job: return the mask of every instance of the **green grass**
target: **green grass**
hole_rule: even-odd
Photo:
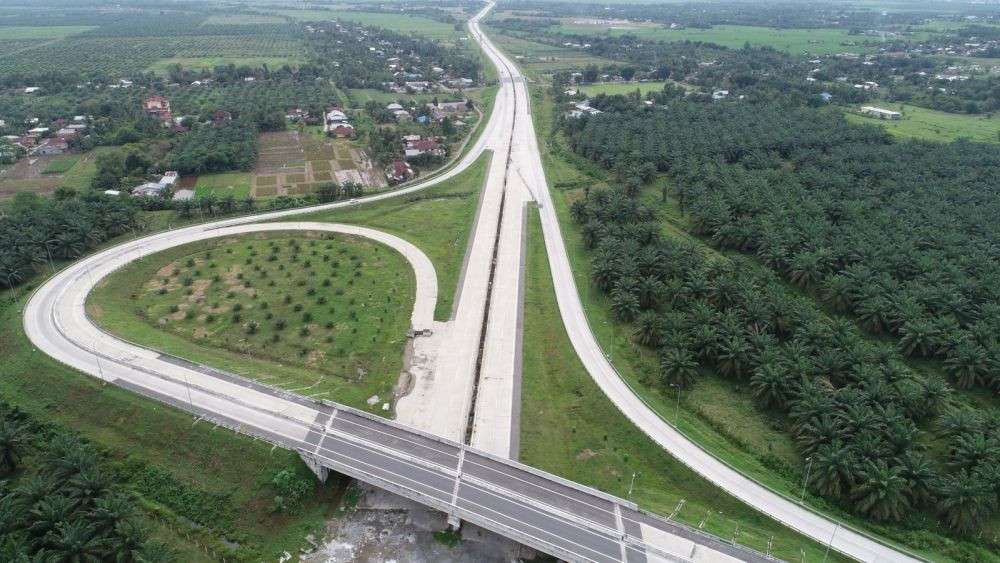
[[[430,102],[437,94],[401,94],[374,89],[347,89],[346,92],[350,100],[353,107],[363,107],[368,101],[374,101],[384,105],[396,102],[400,99],[411,100],[415,100],[419,103],[423,103]]]
[[[520,461],[625,498],[634,473],[635,485],[631,498],[643,507],[668,516],[683,498],[685,503],[676,516],[677,520],[696,527],[705,519],[704,530],[729,540],[739,528],[739,543],[764,552],[773,537],[772,554],[790,560],[798,560],[803,550],[808,560],[819,561],[823,555],[823,546],[804,538],[743,504],[704,480],[668,454],[624,417],[591,379],[576,355],[564,330],[550,275],[538,214],[534,212],[529,223],[526,265],[526,289]]]
[[[590,55],[584,51],[565,47],[546,44],[504,34],[499,30],[484,25],[484,30],[498,47],[512,58],[526,74],[533,77],[561,70],[575,70],[593,64],[603,67],[608,65],[615,64],[616,61]]]
[[[308,533],[320,533],[326,519],[332,516],[339,493],[338,487],[320,487],[295,514],[272,513],[270,504],[275,492],[269,483],[275,472],[289,467],[305,477],[311,474],[292,451],[272,450],[270,445],[218,429],[205,422],[194,424],[192,416],[117,387],[105,385],[60,363],[34,348],[24,335],[20,311],[25,299],[21,290],[21,300],[11,303],[4,297],[0,315],[0,398],[42,420],[69,428],[98,445],[123,469],[137,472],[128,482],[141,499],[148,516],[163,523],[155,532],[169,541],[179,535],[188,539],[183,553],[228,545],[251,552],[243,560],[276,560],[282,551],[295,551]],[[214,516],[205,518],[205,510]]]
[[[411,195],[388,199],[370,204],[331,211],[318,212],[299,217],[304,221],[325,221],[363,225],[397,235],[419,247],[430,259],[435,266],[438,283],[438,300],[434,318],[443,320],[451,317],[453,302],[470,234],[491,154],[483,154],[474,164],[460,174],[435,186]]]
[[[874,106],[901,112],[903,116],[898,120],[886,120],[850,113],[845,113],[849,122],[881,126],[895,136],[902,138],[944,142],[948,142],[961,138],[982,142],[996,143],[1000,142],[1000,117],[979,115],[957,114],[928,109],[908,104],[888,103],[873,103]]]
[[[0,40],[21,40],[44,39],[60,39],[85,32],[95,28],[91,26],[8,26],[6,27],[0,27]]]
[[[238,66],[246,66],[254,68],[260,68],[266,66],[270,69],[276,70],[285,65],[295,66],[303,62],[303,59],[291,57],[276,57],[254,56],[247,57],[239,56],[211,56],[207,57],[174,57],[158,60],[145,69],[150,72],[154,72],[162,75],[168,73],[168,67],[178,63],[182,68],[192,70],[210,70],[216,67],[232,64]]]
[[[49,162],[43,172],[43,174],[63,174],[67,172],[75,166],[79,161],[82,155],[62,155],[54,158]]]
[[[231,172],[227,173],[221,173],[202,175],[198,177],[195,187],[195,197],[202,197],[210,195],[217,197],[224,197],[228,195],[232,195],[238,199],[244,198],[250,194],[251,184],[250,174],[243,172]]]
[[[278,16],[274,16],[257,14],[235,14],[231,15],[213,15],[207,18],[201,25],[242,25],[265,24],[276,24],[285,23],[286,19]]]
[[[391,404],[392,388],[400,372],[416,282],[410,264],[395,251],[366,239],[322,233],[262,233],[183,245],[129,265],[103,281],[88,300],[88,311],[103,327],[130,340],[201,363],[235,371],[273,385],[380,413],[381,403],[371,407],[364,402],[374,394]]]
[[[279,10],[271,10],[271,13],[289,17],[301,21],[327,21],[333,19],[356,22],[363,25],[380,27],[403,34],[418,34],[434,40],[456,41],[459,37],[467,35],[466,29],[457,32],[454,25],[442,22],[425,17],[400,14],[346,10],[304,10],[283,9]]]
[[[599,36],[632,34],[647,40],[674,41],[695,41],[708,42],[732,48],[740,48],[747,42],[756,46],[769,46],[791,53],[826,54],[844,52],[863,52],[872,49],[862,46],[864,41],[877,41],[874,37],[848,35],[848,30],[831,28],[809,29],[780,29],[752,26],[720,25],[707,29],[689,28],[673,29],[653,24],[636,24],[628,27],[614,28],[603,26],[572,24],[563,24],[549,29],[561,33]]]
[[[584,85],[577,88],[583,93],[589,96],[595,96],[599,94],[614,95],[621,95],[633,93],[638,89],[643,96],[649,92],[658,92],[662,90],[665,83],[664,81],[652,81],[650,82],[610,83],[604,83]]]
[[[108,152],[116,149],[116,147],[98,147],[81,156],[76,162],[72,168],[65,172],[61,180],[61,186],[74,189],[80,192],[89,188],[91,181],[97,172],[96,165],[96,160],[97,156],[104,152]]]

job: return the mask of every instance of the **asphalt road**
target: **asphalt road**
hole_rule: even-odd
[[[725,558],[724,552],[746,559],[757,557],[752,552],[733,549],[700,534],[637,511],[623,500],[610,500],[617,525],[608,529],[608,514],[588,516],[582,505],[599,506],[606,496],[497,458],[495,463],[541,476],[547,489],[529,497],[504,486],[482,482],[457,470],[449,485],[444,478],[452,468],[427,470],[426,460],[391,446],[364,440],[362,445],[345,430],[329,427],[336,416],[317,429],[326,409],[299,397],[185,362],[122,341],[99,330],[87,318],[83,307],[88,292],[98,280],[124,263],[161,249],[208,237],[227,227],[249,230],[271,228],[253,224],[322,209],[330,209],[412,193],[459,174],[487,148],[511,146],[509,168],[515,170],[530,198],[537,200],[559,306],[570,340],[592,377],[619,409],[667,451],[723,490],[791,528],[862,561],[905,561],[908,556],[810,511],[748,479],[685,438],[648,408],[623,382],[603,354],[586,321],[546,183],[532,123],[527,89],[520,71],[479,31],[478,19],[493,7],[491,3],[469,24],[472,34],[499,69],[502,96],[515,102],[498,104],[480,138],[455,167],[431,179],[399,190],[350,201],[225,220],[188,227],[128,242],[76,262],[40,286],[26,306],[23,325],[35,347],[64,363],[105,380],[190,411],[214,422],[313,455],[327,466],[447,511],[555,555],[581,561],[697,559],[704,556]],[[585,495],[569,512],[553,505],[553,482]],[[504,292],[493,295],[493,302],[519,306],[519,294]],[[404,441],[420,433],[380,421],[407,435]],[[388,455],[397,471],[386,474]],[[512,481],[524,485],[524,479],[512,477]],[[441,452],[433,454],[439,465]],[[449,498],[441,488],[453,491]]]

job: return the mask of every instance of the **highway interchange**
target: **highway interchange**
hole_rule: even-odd
[[[300,452],[319,474],[327,467],[400,494],[562,558],[581,561],[762,560],[763,556],[637,510],[633,504],[525,467],[509,459],[517,453],[525,205],[537,202],[559,307],[570,341],[593,379],[623,413],[669,453],[725,491],[789,527],[848,556],[865,561],[910,561],[910,557],[876,540],[818,514],[745,477],[686,438],[649,408],[616,373],[591,332],[574,280],[545,177],[533,125],[527,85],[522,74],[479,29],[479,21],[493,6],[489,4],[469,22],[470,32],[497,68],[500,84],[494,108],[480,138],[454,166],[431,179],[398,190],[349,201],[212,222],[156,234],[122,244],[76,262],[51,278],[34,293],[24,310],[24,330],[38,349],[81,371],[177,407],[214,422]],[[104,277],[129,262],[165,249],[198,240],[268,230],[327,231],[371,238],[398,250],[416,271],[417,293],[411,323],[415,336],[412,392],[397,403],[397,421],[387,421],[336,404],[319,402],[158,353],[103,332],[90,321],[85,310],[86,295]],[[398,237],[357,226],[283,221],[301,213],[358,205],[421,190],[458,175],[488,150],[492,157],[469,246],[453,317],[444,323],[433,319],[438,289],[433,265],[419,249]]]

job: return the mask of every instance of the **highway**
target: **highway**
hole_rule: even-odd
[[[516,452],[516,405],[518,396],[520,320],[524,203],[537,201],[561,315],[572,344],[594,380],[624,414],[667,451],[720,488],[789,527],[856,559],[867,561],[903,561],[909,559],[897,551],[796,504],[745,477],[688,440],[646,406],[621,379],[605,357],[586,320],[547,185],[532,122],[529,94],[523,75],[479,29],[478,21],[494,6],[490,4],[470,21],[470,32],[497,67],[501,86],[496,105],[480,138],[456,165],[432,179],[395,191],[349,201],[212,222],[155,234],[119,245],[73,263],[38,288],[25,307],[24,328],[37,349],[86,373],[193,413],[201,418],[300,452],[318,471],[330,468],[436,508],[556,556],[576,561],[760,560],[763,556],[637,510],[632,504],[537,471],[504,458]],[[414,330],[441,326],[432,320],[438,285],[424,253],[402,240],[373,230],[332,224],[268,223],[303,213],[362,204],[425,189],[462,172],[486,150],[494,154],[472,241],[455,323],[461,320],[460,347],[445,346],[452,354],[448,376],[414,396],[411,416],[395,423],[330,403],[321,403],[136,346],[101,331],[87,317],[84,306],[87,294],[99,280],[124,264],[163,249],[216,236],[275,229],[321,229],[373,238],[402,252],[418,273],[418,294],[412,320]],[[448,389],[447,380],[461,388],[450,400],[459,407],[442,409],[449,417],[447,432],[428,432],[420,427],[421,414],[438,409],[433,400]],[[454,420],[475,407],[470,448],[455,433]],[[489,358],[481,375],[476,372],[476,354]],[[479,340],[486,341],[480,353],[470,345]],[[468,302],[473,312],[462,313]]]

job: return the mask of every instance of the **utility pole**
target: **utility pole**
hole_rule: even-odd
[[[840,527],[840,523],[838,522],[830,539],[827,545],[822,563],[826,563],[830,550],[833,541]]]
[[[631,501],[631,496],[633,491],[636,477],[637,473],[633,471],[630,484],[627,497],[629,501],[630,499]]]
[[[679,427],[679,405],[680,401],[681,389],[680,385],[676,384],[669,384],[670,387],[675,388],[676,395],[675,418],[675,427]]]
[[[811,468],[813,462],[813,458],[811,456],[807,458],[807,469],[803,483],[799,501],[800,505],[804,503],[804,496],[809,479]]]

